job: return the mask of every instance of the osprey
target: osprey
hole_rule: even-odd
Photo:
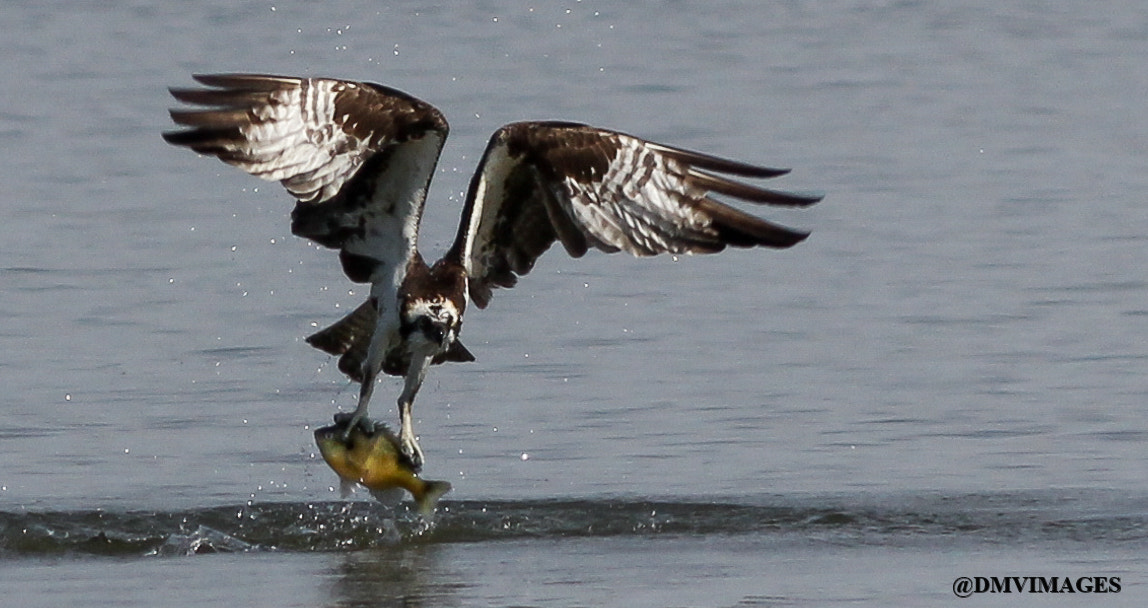
[[[464,312],[470,302],[485,309],[496,287],[510,288],[556,240],[575,258],[591,249],[648,256],[664,253],[714,253],[728,246],[788,248],[809,236],[739,211],[710,197],[711,192],[753,203],[803,207],[821,200],[819,196],[791,194],[744,184],[726,177],[771,178],[789,170],[760,167],[659,144],[618,132],[570,122],[517,122],[495,131],[471,181],[456,238],[442,259],[429,266],[417,250],[417,238],[425,197],[449,128],[438,109],[403,92],[377,84],[331,79],[239,74],[193,76],[204,88],[170,90],[175,99],[200,108],[171,110],[172,121],[189,129],[163,133],[164,140],[222,160],[262,179],[278,181],[297,199],[292,215],[292,233],[338,251],[343,270],[352,281],[371,284],[369,299],[340,321],[306,338],[309,344],[339,358],[338,368],[360,384],[359,402],[347,429],[364,419],[378,372],[405,377],[398,403],[402,450],[418,467],[424,459],[412,427],[412,403],[431,364],[475,360],[458,339]]]

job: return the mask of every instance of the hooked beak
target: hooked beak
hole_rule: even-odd
[[[428,319],[424,319],[419,328],[428,341],[435,343],[444,348],[448,346],[453,339],[453,333],[451,329],[447,324]]]
[[[438,323],[432,323],[432,329],[429,336],[432,340],[440,345],[445,345],[448,339],[449,331],[445,325]]]

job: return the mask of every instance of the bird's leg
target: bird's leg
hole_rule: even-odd
[[[400,432],[400,438],[402,451],[410,460],[413,468],[416,472],[420,471],[424,460],[424,457],[411,423],[412,413],[411,415],[412,401],[405,401],[400,399],[399,403],[401,427]]]
[[[413,430],[412,407],[414,399],[425,377],[426,372],[433,358],[429,356],[412,360],[404,381],[404,388],[398,400],[398,404],[400,416],[400,440],[402,451],[411,461],[416,471],[420,470],[424,460],[423,455],[416,436]]]
[[[351,416],[343,435],[344,442],[349,441],[350,435],[355,426],[362,423],[365,431],[368,435],[373,433],[374,429],[372,425],[366,423],[369,402],[372,394],[377,372],[368,369],[363,371],[365,371],[360,390],[360,395],[357,407]],[[336,421],[338,424],[338,416]]]

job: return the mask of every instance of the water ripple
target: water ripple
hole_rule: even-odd
[[[820,499],[809,505],[787,501],[764,505],[639,500],[443,501],[434,522],[423,521],[403,506],[392,508],[372,502],[261,503],[166,512],[67,511],[34,513],[0,512],[0,558],[70,555],[138,556],[257,551],[325,552],[367,549],[398,544],[471,543],[509,540],[667,535],[674,536],[769,535],[846,545],[950,544],[956,541],[978,543],[1102,542],[1143,544],[1148,538],[1148,512],[1143,506],[1081,510],[1078,497],[1022,495],[966,495],[908,499],[899,504],[851,506],[845,501]]]

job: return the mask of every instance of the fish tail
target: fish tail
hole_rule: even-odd
[[[432,514],[439,499],[445,494],[450,491],[452,487],[450,483],[445,481],[434,481],[426,480],[422,491],[415,497],[418,511],[419,514],[425,516]]]

